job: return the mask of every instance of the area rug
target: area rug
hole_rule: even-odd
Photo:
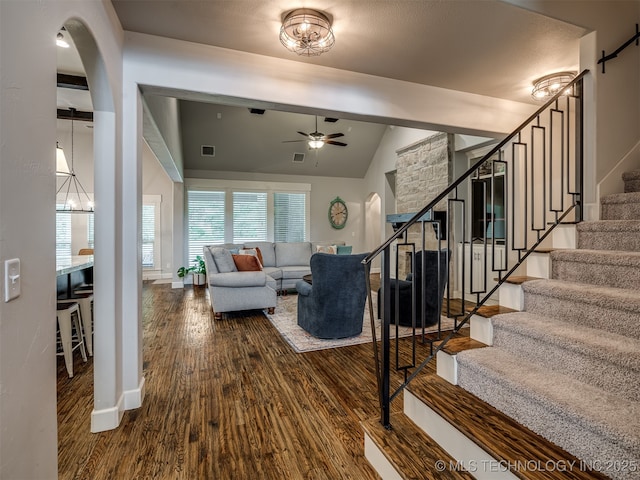
[[[327,340],[314,337],[297,325],[297,295],[279,296],[274,315],[265,314],[270,321],[291,347],[298,353],[335,348],[371,342],[372,338],[371,325],[369,316],[368,301],[365,305],[365,310],[363,320],[363,332],[357,336],[343,339]],[[412,335],[412,329],[408,327],[398,326],[399,338]],[[453,329],[453,320],[442,316],[442,330]],[[379,342],[381,337],[380,320],[376,319],[376,337]],[[437,331],[437,326],[426,329],[427,333]],[[391,326],[391,337],[395,338],[395,325]],[[377,302],[374,297],[374,310]]]

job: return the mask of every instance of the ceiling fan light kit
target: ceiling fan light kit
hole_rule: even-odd
[[[316,150],[322,148],[326,144],[341,146],[347,146],[347,143],[332,140],[336,138],[343,137],[344,133],[336,133],[325,135],[324,133],[318,132],[317,115],[315,118],[315,131],[311,133],[307,133],[300,131],[296,133],[307,137],[307,144],[310,149],[314,149]],[[282,143],[290,143],[301,142],[304,140],[294,140],[290,141],[285,141]]]
[[[331,26],[331,22],[326,14],[315,10],[307,9],[297,9],[285,14],[280,31],[280,41],[287,49],[299,55],[306,56],[317,56],[330,50],[336,41]]]

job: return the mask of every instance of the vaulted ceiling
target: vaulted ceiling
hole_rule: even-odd
[[[547,73],[578,68],[579,40],[587,30],[496,0],[319,0],[294,3],[288,0],[111,0],[125,30],[200,43],[275,57],[527,103],[531,103],[531,81]],[[185,168],[318,175],[362,177],[386,127],[343,119],[333,124],[325,124],[320,116],[318,130],[325,133],[343,132],[347,147],[325,145],[317,154],[304,149],[304,143],[281,143],[285,141],[304,139],[296,131],[311,132],[315,129],[314,116],[268,111],[262,116],[251,114],[245,104],[237,107],[185,101],[181,103]],[[300,7],[320,9],[332,17],[336,43],[331,51],[318,57],[300,57],[284,49],[278,38],[283,13]],[[321,159],[330,156],[345,168],[338,174],[334,166],[327,172]],[[216,158],[201,157],[199,148],[215,143]],[[305,165],[292,164],[295,152],[306,153]]]

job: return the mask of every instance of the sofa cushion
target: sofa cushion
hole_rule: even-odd
[[[273,278],[275,280],[280,280],[282,277],[282,269],[277,267],[263,267],[263,271],[269,276]]]
[[[276,262],[277,267],[309,265],[311,254],[311,246],[309,242],[279,242],[275,244]]]
[[[253,255],[245,254],[240,254],[236,255],[232,254],[232,257],[237,269],[239,272],[250,271],[261,271],[262,267],[257,257]]]
[[[276,267],[276,258],[274,246],[274,243],[270,242],[248,242],[244,244],[244,248],[259,248],[262,256],[262,262],[263,267]]]
[[[227,249],[222,247],[215,247],[210,250],[213,257],[217,268],[220,273],[224,273],[233,272],[237,271],[231,252]]]
[[[311,270],[310,267],[302,265],[303,266],[290,266],[282,267],[282,279],[301,279],[305,275],[311,274]]]
[[[216,274],[209,276],[210,285],[216,287],[246,287],[265,286],[267,283],[267,275],[262,271],[246,271],[244,272],[232,272]]]
[[[267,286],[273,288],[271,289],[277,290],[278,288],[276,280],[274,279],[269,275],[267,275],[266,278],[266,284]]]

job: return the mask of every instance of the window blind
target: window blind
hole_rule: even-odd
[[[94,214],[90,214],[88,215],[87,216],[87,240],[88,248],[95,248],[94,245]]]
[[[190,190],[187,192],[188,212],[188,256],[189,262],[192,262],[196,256],[203,254],[203,246],[211,244],[220,244],[225,242],[225,192],[217,191],[208,191]]]
[[[274,240],[277,242],[296,242],[305,241],[306,223],[306,194],[302,193],[284,193],[278,192],[274,194]]]
[[[241,243],[253,241],[265,241],[267,238],[267,192],[233,192],[233,243]]]
[[[155,266],[154,255],[155,233],[155,227],[156,223],[155,214],[155,204],[144,204],[142,208],[142,266],[151,268]]]
[[[56,257],[72,256],[71,244],[72,240],[71,217],[71,213],[56,213]],[[63,205],[57,205],[57,208],[63,208]]]

